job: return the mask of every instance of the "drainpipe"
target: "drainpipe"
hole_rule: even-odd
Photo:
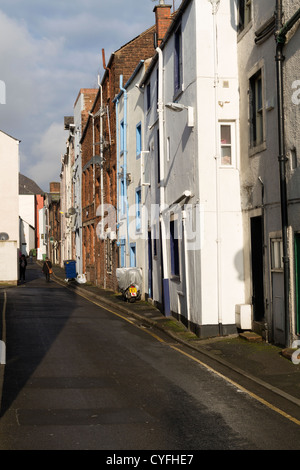
[[[158,87],[158,105],[159,127],[159,139],[160,159],[159,163],[160,167],[160,222],[161,226],[162,256],[163,280],[163,290],[164,310],[165,316],[170,316],[171,313],[170,308],[169,281],[167,250],[167,234],[165,217],[163,213],[165,206],[165,188],[164,165],[164,115],[163,92],[163,55],[162,51],[159,47],[156,49],[159,58],[158,63],[159,80]]]
[[[187,319],[188,323],[189,326],[190,322],[190,273],[188,261],[187,239],[187,224],[186,220],[187,218],[187,214],[186,210],[182,210],[183,235],[184,243],[184,248],[185,270],[186,292]]]
[[[100,80],[99,76],[98,79],[98,83],[100,91],[100,145],[100,193],[101,215],[101,233],[103,236],[104,228],[104,198],[103,177],[103,139],[104,141],[103,132],[103,89]]]
[[[117,224],[117,239],[118,247],[120,242],[119,237],[119,160],[120,154],[119,133],[119,98],[117,98],[116,101],[116,135],[117,155],[117,163],[116,180],[117,200],[116,214]]]
[[[216,241],[217,245],[217,287],[218,317],[219,335],[223,337],[223,326],[222,303],[222,293],[221,289],[222,285],[221,258],[221,235],[220,192],[220,179],[219,170],[220,162],[219,139],[218,137],[219,133],[219,129],[217,115],[218,87],[218,80],[219,82],[218,72],[217,37],[216,17],[219,6],[220,0],[209,0],[212,6],[213,26],[213,39],[214,61],[214,110],[215,132],[215,146],[216,178],[216,217],[217,237]]]
[[[127,119],[127,92],[123,85],[123,75],[120,75],[120,89],[124,95],[124,159],[123,172],[124,190],[125,194],[124,195],[126,205],[127,233],[127,240],[125,246],[125,267],[127,267],[127,259],[129,255],[129,212],[127,192],[127,135],[127,124],[128,126]]]
[[[92,120],[92,137],[93,143],[92,145],[93,149],[92,153],[93,161],[92,165],[93,167],[93,205],[95,202],[95,162],[94,164],[95,160],[95,135],[94,122],[95,116],[90,111],[89,114],[91,116]]]
[[[277,0],[276,5],[276,30],[275,34],[276,42],[276,54],[275,58],[276,62],[277,93],[278,107],[278,140],[279,154],[278,158],[279,164],[280,188],[281,202],[282,233],[283,247],[284,279],[285,316],[286,347],[290,346],[290,326],[289,322],[290,318],[289,311],[290,279],[290,263],[288,245],[288,201],[287,194],[286,171],[286,151],[285,147],[284,108],[283,68],[283,63],[285,59],[283,53],[283,49],[286,42],[286,35],[294,25],[300,18],[300,10],[299,8],[289,21],[282,25],[282,0]]]
[[[103,67],[108,73],[108,79],[109,83],[108,88],[108,97],[111,98],[111,72],[110,68],[106,66],[105,53],[104,49],[102,49],[102,53]]]

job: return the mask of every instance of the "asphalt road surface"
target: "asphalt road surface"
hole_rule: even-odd
[[[37,265],[28,265],[26,282],[18,287],[7,289],[6,337],[7,355],[3,388],[0,427],[0,450],[103,450],[111,452],[132,451],[133,456],[138,450],[187,452],[203,450],[300,449],[300,427],[252,398],[245,393],[174,348],[174,340],[158,340],[155,332],[138,327],[118,315],[87,300],[54,282],[47,283]]]

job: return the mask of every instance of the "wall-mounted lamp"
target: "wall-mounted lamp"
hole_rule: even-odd
[[[186,106],[182,104],[178,103],[170,102],[165,105],[166,107],[167,108],[171,110],[176,112],[180,112],[184,110],[185,109],[187,110],[188,116],[187,126],[190,127],[194,127],[194,108],[190,106]]]
[[[218,10],[220,4],[220,0],[208,0],[212,5],[213,10],[213,14],[216,14]]]

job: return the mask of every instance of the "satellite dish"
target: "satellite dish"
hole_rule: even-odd
[[[0,239],[1,241],[5,241],[9,240],[9,235],[7,233],[3,232],[1,232],[0,235]]]
[[[76,209],[74,207],[70,207],[72,208],[69,208],[68,213],[70,215],[75,215],[76,213]]]

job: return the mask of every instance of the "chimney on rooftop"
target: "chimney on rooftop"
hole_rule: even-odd
[[[160,3],[154,9],[156,21],[155,45],[155,47],[160,46],[161,43],[170,25],[171,21],[171,10],[172,6],[170,5],[166,5],[164,1],[165,0],[160,0]]]
[[[50,193],[59,193],[60,191],[60,183],[58,182],[50,182]]]

